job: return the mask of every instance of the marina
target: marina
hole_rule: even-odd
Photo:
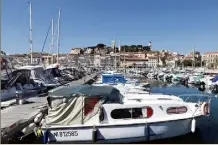
[[[212,103],[212,108],[213,112],[212,113],[213,117],[211,117],[209,126],[205,126],[205,128],[200,131],[196,133],[189,133],[189,134],[178,137],[166,139],[164,140],[160,140],[148,142],[145,143],[152,143],[150,144],[157,143],[162,143],[160,144],[167,143],[174,143],[178,144],[183,143],[195,143],[193,144],[202,143],[200,144],[209,143],[217,143],[218,141],[216,137],[217,131],[218,133],[217,123],[218,117],[216,112],[217,108],[218,101],[217,98],[214,97]],[[189,92],[194,94],[198,93],[202,93],[204,92],[200,92],[195,88],[187,88],[183,86],[169,86],[166,90],[166,87],[157,87],[159,86],[155,87],[152,90],[153,93],[165,93],[177,95],[185,92],[185,93],[189,93]],[[32,134],[27,138],[23,138],[23,140],[15,141],[18,143],[42,143],[42,138],[36,138],[34,134]],[[140,143],[144,143],[146,142],[142,142]]]
[[[29,11],[29,17],[22,16],[22,21],[14,18],[9,19],[3,30],[10,34],[10,40],[16,40],[13,45],[4,40],[4,51],[1,51],[1,144],[54,144],[71,144],[90,143],[95,144],[106,143],[168,144],[193,144],[211,144],[218,143],[218,52],[206,52],[209,47],[217,47],[208,39],[207,43],[199,41],[202,33],[205,40],[213,35],[202,32],[194,36],[198,32],[190,30],[192,24],[203,24],[203,22],[190,22],[199,16],[190,15],[195,13],[189,5],[190,12],[185,15],[186,11],[179,15],[180,11],[176,11],[177,16],[173,15],[181,4],[166,5],[164,3],[159,6],[151,2],[140,2],[116,3],[112,12],[109,3],[103,3],[104,9],[98,9],[99,3],[87,2],[93,5],[91,12],[89,7],[79,2],[75,4],[70,2],[53,3],[51,10],[51,2],[43,2],[43,6],[39,2],[28,2],[22,7],[14,2],[15,7],[11,8],[11,3],[4,2],[9,6],[4,11],[4,17],[11,17],[9,11],[18,18]],[[19,27],[14,27],[12,31],[18,34],[15,39],[11,30],[6,27],[13,23]],[[137,3],[139,10],[130,9],[132,16],[126,13],[125,8],[136,7]],[[145,14],[152,14],[149,21],[144,20]],[[28,41],[24,43],[19,42],[28,35]],[[164,24],[165,16],[174,17],[172,22],[170,17]],[[112,25],[111,20],[112,16],[116,25]],[[149,10],[143,7],[149,3]],[[173,29],[164,32],[165,27]],[[40,17],[34,14],[42,12]],[[188,21],[190,26],[184,29]],[[178,28],[172,25],[177,22]],[[182,48],[181,52],[174,48]],[[179,16],[185,20],[178,20]],[[137,19],[131,20],[130,16]],[[209,16],[205,22],[209,22]],[[185,29],[189,33],[183,33]],[[25,50],[19,50],[22,46]],[[117,5],[122,7],[116,9]],[[41,5],[41,9],[36,7]],[[207,28],[212,28],[208,24]],[[18,50],[9,50],[13,48]],[[205,30],[201,28],[199,31]],[[182,49],[186,48],[186,52]]]
[[[1,110],[1,121],[2,139],[2,143],[7,143],[10,141],[10,137],[17,133],[30,124],[30,122],[34,122],[33,121],[37,115],[41,113],[44,115],[48,109],[46,101],[47,101],[47,96],[42,96],[44,97],[32,97],[27,99],[25,104],[21,105],[13,105],[16,104],[16,99],[14,99],[7,101],[1,102],[1,107],[3,107],[5,108]],[[85,83],[95,78],[95,74],[92,75],[88,76],[86,76],[83,78],[73,82],[69,83],[69,85],[80,85]],[[30,132],[24,132],[28,134],[34,130],[30,130]]]

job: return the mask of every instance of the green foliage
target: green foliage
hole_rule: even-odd
[[[151,51],[151,48],[149,46],[135,45],[127,46],[129,45],[124,45],[122,46],[121,47],[121,52],[125,52],[123,51],[128,52],[142,52]]]
[[[95,46],[98,48],[103,49],[106,45],[101,43],[100,43]]]

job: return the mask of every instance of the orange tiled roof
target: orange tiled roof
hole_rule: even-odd
[[[204,53],[204,55],[214,55],[218,54],[218,52],[208,52]]]
[[[132,61],[148,61],[148,59],[144,58],[125,58],[126,61],[129,61],[127,60]],[[120,60],[125,60],[123,58]]]
[[[151,59],[158,59],[158,57],[153,56],[149,56],[146,58]]]

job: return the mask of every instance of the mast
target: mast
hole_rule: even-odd
[[[120,53],[121,49],[121,46],[120,41],[119,39],[119,65],[120,63],[120,57],[121,51]],[[119,66],[120,68],[120,65]]]
[[[125,46],[124,49],[124,70],[126,75],[126,64],[125,55],[126,51],[125,50]]]
[[[51,33],[52,37],[51,43],[48,54],[47,58],[47,62],[49,65],[49,56],[51,52],[52,48],[53,50],[54,42],[54,21],[52,18],[51,25],[52,29]],[[51,54],[51,60],[52,58],[51,62],[53,65],[53,54]]]
[[[117,62],[116,58],[117,60],[116,55],[116,41],[114,37],[114,48],[115,54],[114,52],[115,56],[115,72],[117,69]]]
[[[59,8],[58,21],[58,33],[57,46],[57,63],[59,63],[59,56],[60,42],[60,16],[61,12]]]
[[[30,37],[29,38],[30,48],[31,62],[32,65],[33,61],[33,47],[32,34],[32,4],[28,2],[29,6],[29,15],[30,13],[29,23]]]
[[[193,51],[193,56],[192,67],[195,68],[195,45]]]
[[[54,23],[52,18],[52,35],[51,48],[52,50],[54,47]],[[53,53],[51,54],[52,56],[52,62],[51,62],[53,65]]]

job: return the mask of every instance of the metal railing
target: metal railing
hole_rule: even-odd
[[[214,96],[211,94],[212,95],[208,94],[181,94],[183,95],[178,95],[178,97],[179,97],[185,101],[186,102],[194,102],[192,103],[206,102],[210,103],[212,97]]]

